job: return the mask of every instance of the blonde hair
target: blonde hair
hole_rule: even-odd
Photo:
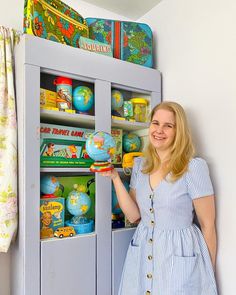
[[[161,103],[154,107],[152,111],[150,116],[152,121],[154,114],[160,109],[169,111],[173,113],[175,117],[175,125],[176,131],[175,138],[171,147],[170,158],[167,165],[163,168],[164,176],[170,173],[170,180],[175,181],[181,177],[187,170],[189,161],[194,155],[195,150],[194,147],[189,129],[185,112],[181,105],[175,102],[166,101]],[[142,172],[146,174],[153,172],[161,167],[161,160],[152,144],[149,142],[144,152],[145,161],[144,162],[144,166]]]

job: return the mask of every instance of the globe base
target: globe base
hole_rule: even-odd
[[[93,172],[102,172],[109,171],[115,168],[114,167],[110,162],[93,162],[95,163],[90,166],[90,171]]]
[[[69,220],[64,223],[68,226],[72,226],[74,229],[76,233],[77,234],[81,234],[93,232],[94,228],[94,221],[91,219],[87,219],[87,222],[83,223],[80,223],[76,224],[72,222],[74,221]]]
[[[76,110],[76,113],[79,114],[89,115],[89,111],[82,111]]]

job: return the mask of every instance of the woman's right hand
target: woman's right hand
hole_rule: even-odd
[[[115,180],[118,176],[119,178],[119,175],[116,169],[114,168],[111,170],[103,172],[99,172],[100,175],[107,177],[109,177],[113,180]]]

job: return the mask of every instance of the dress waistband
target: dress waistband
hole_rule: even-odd
[[[181,220],[183,221],[174,222],[174,220],[165,220],[165,222],[161,221],[162,220],[146,219],[142,218],[140,222],[141,223],[143,227],[149,228],[151,230],[182,230],[190,227],[194,224],[193,223],[192,221]]]

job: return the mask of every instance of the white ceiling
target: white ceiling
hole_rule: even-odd
[[[108,10],[133,20],[137,20],[158,4],[161,0],[83,0],[83,1],[94,5]]]

